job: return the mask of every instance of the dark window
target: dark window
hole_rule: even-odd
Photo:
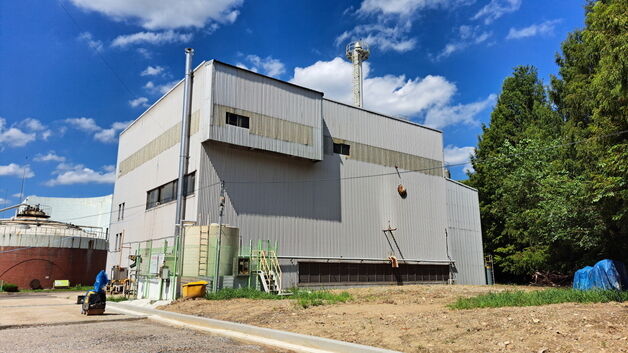
[[[125,203],[120,203],[118,209],[118,216],[117,220],[119,221],[124,219],[124,217]]]
[[[226,114],[226,124],[249,129],[249,117],[244,116],[228,112]]]
[[[195,185],[195,173],[190,173],[192,174],[188,174],[184,180],[184,193],[186,196],[194,193]]]
[[[333,149],[334,153],[345,155],[350,155],[350,145],[346,144],[338,143],[334,143],[333,145]]]
[[[165,203],[174,200],[175,198],[176,190],[175,192],[176,185],[176,181],[174,181],[160,187],[159,194],[160,192],[159,202],[161,203]]]
[[[161,186],[148,191],[147,194],[147,199],[146,210],[157,206],[161,204],[170,202],[176,200],[177,190],[177,179]],[[195,185],[195,172],[185,175],[184,184],[184,195],[186,196],[190,195],[194,193]],[[122,204],[122,212],[124,209],[124,204]]]
[[[147,203],[146,208],[148,209],[157,206],[159,201],[159,189],[154,189],[147,192]]]

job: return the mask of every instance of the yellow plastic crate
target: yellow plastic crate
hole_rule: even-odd
[[[191,282],[183,285],[182,287],[183,293],[183,297],[188,298],[201,297],[205,296],[206,290],[206,285],[209,283],[205,281],[198,281],[196,282]]]

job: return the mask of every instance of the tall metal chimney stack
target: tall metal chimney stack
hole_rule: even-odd
[[[353,63],[353,91],[354,105],[362,108],[363,102],[363,85],[362,62],[369,58],[370,51],[366,42],[361,41],[357,41],[348,44],[346,48],[346,57]]]

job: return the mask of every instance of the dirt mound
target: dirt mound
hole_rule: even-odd
[[[520,307],[466,310],[450,310],[445,306],[460,297],[468,297],[492,291],[517,290],[538,290],[539,287],[438,285],[415,285],[398,287],[374,287],[346,289],[354,298],[352,302],[301,309],[291,300],[260,300],[238,299],[226,301],[213,301],[199,300],[178,302],[161,309],[329,338],[408,352],[628,352],[628,303],[587,304],[561,304],[536,307]]]

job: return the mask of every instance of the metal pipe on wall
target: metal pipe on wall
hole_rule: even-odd
[[[176,280],[174,298],[179,297],[181,276],[183,249],[184,240],[183,237],[184,232],[181,231],[183,226],[182,221],[185,214],[185,177],[188,171],[189,151],[189,141],[191,114],[193,73],[192,62],[194,51],[192,48],[186,48],[185,53],[186,57],[183,107],[180,144],[179,168],[177,188],[175,226],[176,246],[175,274]]]

